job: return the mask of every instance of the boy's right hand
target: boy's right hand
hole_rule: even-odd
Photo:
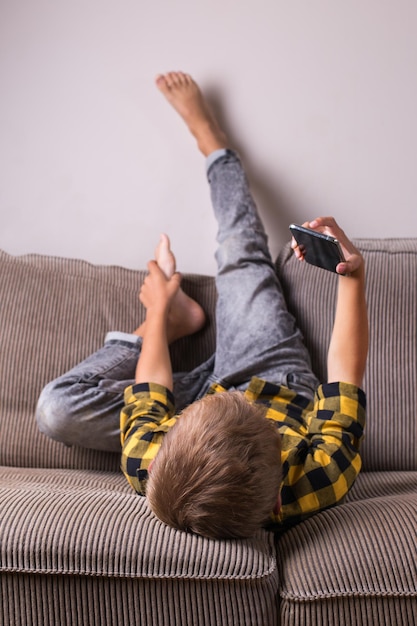
[[[156,261],[150,261],[147,266],[149,272],[144,281],[140,290],[139,298],[141,302],[147,310],[164,313],[168,312],[170,306],[173,299],[180,288],[181,280],[181,275],[176,271],[169,280],[158,265]]]

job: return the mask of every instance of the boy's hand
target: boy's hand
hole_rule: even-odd
[[[139,296],[141,302],[147,310],[157,311],[164,313],[168,311],[172,301],[179,289],[181,281],[181,275],[176,271],[169,280],[164,273],[159,267],[156,261],[150,261],[147,266],[149,272],[142,285]]]
[[[136,383],[153,382],[164,386],[173,391],[173,385],[172,368],[169,351],[167,330],[170,306],[180,287],[181,277],[179,273],[174,273],[169,280],[155,261],[149,261],[148,266],[148,273],[141,287],[139,298],[146,309],[146,317],[144,327],[142,347],[136,369]]]
[[[353,244],[338,225],[333,217],[319,217],[310,222],[305,222],[302,226],[334,237],[339,241],[345,258],[345,262],[339,263],[336,268],[336,273],[341,274],[350,275],[360,269],[363,264],[363,257]],[[291,245],[298,260],[303,260],[304,256],[302,251],[293,238]]]

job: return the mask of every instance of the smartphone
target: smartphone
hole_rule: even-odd
[[[291,224],[289,228],[294,238],[302,249],[306,261],[311,264],[336,273],[336,268],[339,263],[345,261],[343,253],[338,240],[335,238],[295,224]]]

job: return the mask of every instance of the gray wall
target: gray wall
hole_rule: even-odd
[[[416,192],[417,100],[416,69],[417,47],[417,3],[413,0],[174,0],[18,0],[0,0],[0,166],[0,247],[14,254],[31,252],[80,257],[94,262],[143,267],[152,254],[160,231],[170,233],[181,271],[214,273],[215,225],[211,213],[204,172],[204,164],[184,126],[152,85],[157,72],[183,68],[193,74],[204,88],[243,157],[268,231],[273,255],[287,238],[287,226],[292,221],[300,222],[318,215],[333,214],[352,236],[417,236]]]

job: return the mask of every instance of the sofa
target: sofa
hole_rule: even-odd
[[[263,529],[249,540],[214,541],[169,529],[152,515],[145,499],[135,495],[119,470],[119,455],[66,446],[48,439],[38,431],[34,415],[37,398],[43,386],[99,347],[108,329],[132,331],[145,314],[136,294],[145,272],[110,266],[97,266],[82,260],[33,255],[15,256],[0,252],[0,422],[0,626],[172,626],[375,625],[416,625],[417,620],[417,239],[356,240],[367,262],[367,294],[370,322],[370,352],[364,384],[369,402],[362,472],[343,504],[327,510],[277,536]],[[318,377],[326,377],[326,351],[331,331],[338,279],[332,274],[295,261],[287,244],[275,262],[291,310],[300,325]],[[171,346],[174,369],[189,369],[207,357],[214,349],[216,292],[213,277],[185,274],[183,289],[202,304],[209,318],[206,327],[191,339],[182,339]]]

